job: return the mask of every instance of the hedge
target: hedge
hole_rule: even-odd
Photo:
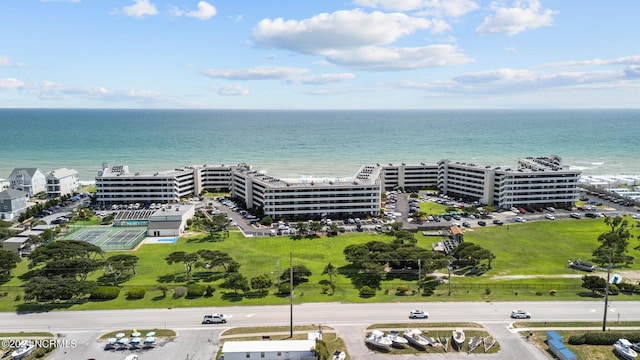
[[[640,331],[609,331],[605,332],[589,332],[579,335],[569,336],[568,343],[572,345],[613,345],[619,338],[624,338],[633,343],[640,342]]]
[[[90,296],[90,300],[112,300],[118,297],[120,292],[120,288],[115,286],[95,286],[92,290]]]

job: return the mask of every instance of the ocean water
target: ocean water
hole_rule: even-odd
[[[442,159],[496,166],[515,166],[518,158],[530,156],[560,155],[566,164],[581,169],[585,175],[640,175],[640,110],[436,110],[414,111],[297,111],[217,110],[162,110],[0,109],[0,178],[7,178],[15,167],[38,167],[44,172],[63,167],[79,170],[81,180],[92,181],[104,161],[113,165],[128,165],[131,172],[151,173],[188,165],[247,163],[276,177],[351,177],[361,165],[380,163],[434,163]]]

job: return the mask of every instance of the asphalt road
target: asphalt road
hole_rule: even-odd
[[[290,322],[290,306],[243,306],[238,307],[124,310],[118,311],[72,311],[22,314],[10,313],[0,313],[0,332],[35,331],[48,331],[62,335],[64,339],[76,341],[77,346],[57,349],[50,359],[121,359],[128,353],[103,351],[104,343],[97,340],[100,335],[114,330],[164,328],[176,330],[180,336],[170,342],[159,342],[155,349],[138,352],[141,359],[212,359],[219,346],[218,337],[222,330],[232,327],[288,326]],[[373,324],[412,322],[421,327],[431,322],[477,322],[483,324],[500,343],[502,351],[497,355],[478,354],[473,356],[480,358],[507,359],[549,359],[548,355],[522,339],[511,327],[510,311],[514,309],[523,309],[532,313],[532,321],[602,321],[604,305],[601,301],[579,302],[540,302],[400,303],[360,304],[314,303],[293,305],[293,325],[327,325],[336,329],[345,341],[351,359],[410,359],[405,355],[375,354],[366,348],[363,341],[366,327]],[[608,323],[614,326],[616,321],[640,321],[640,302],[623,302],[609,301]],[[228,324],[210,325],[201,325],[203,314],[221,312],[231,317]],[[408,311],[413,308],[428,311],[430,315],[429,320],[408,320]],[[429,359],[447,359],[468,358],[467,354],[450,354],[444,355],[430,354]]]

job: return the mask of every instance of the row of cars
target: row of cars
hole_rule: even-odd
[[[428,319],[429,315],[428,312],[422,310],[414,309],[415,310],[410,310],[409,317],[411,319]],[[531,315],[528,311],[517,309],[518,310],[513,310],[510,317],[513,319],[530,319]]]

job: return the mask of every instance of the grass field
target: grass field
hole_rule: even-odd
[[[193,281],[213,285],[216,289],[214,296],[195,299],[173,299],[170,290],[164,298],[160,290],[155,290],[157,285],[164,284],[171,289],[184,284],[184,265],[180,263],[169,265],[163,259],[173,251],[195,252],[200,249],[211,249],[226,252],[241,264],[240,272],[248,279],[263,273],[268,275],[276,282],[279,274],[289,267],[289,257],[292,252],[294,265],[302,264],[312,271],[312,275],[307,283],[300,284],[295,290],[294,302],[391,302],[414,301],[480,301],[519,300],[582,300],[580,286],[582,273],[566,268],[567,260],[579,257],[588,261],[592,249],[598,246],[597,237],[608,229],[601,219],[582,219],[533,222],[500,227],[475,228],[465,232],[465,241],[475,243],[492,251],[496,256],[491,269],[481,276],[453,276],[451,282],[451,296],[448,296],[448,282],[440,285],[433,296],[423,297],[418,295],[396,296],[395,289],[400,285],[407,285],[412,290],[416,289],[416,278],[384,280],[375,297],[361,298],[351,283],[343,252],[346,246],[375,240],[392,241],[391,236],[375,233],[344,233],[336,237],[293,240],[287,237],[246,238],[238,232],[231,232],[229,238],[221,242],[204,242],[204,235],[186,235],[174,244],[145,244],[134,252],[109,252],[108,255],[123,253],[134,254],[140,258],[137,268],[137,274],[124,283],[120,297],[112,301],[49,305],[53,308],[96,309],[177,307],[234,304],[260,305],[265,304],[288,304],[288,298],[274,295],[272,290],[269,294],[248,293],[236,296],[233,291],[219,288],[222,273],[198,268],[193,269]],[[28,271],[28,262],[24,259],[12,273],[14,277],[0,287],[0,311],[12,311],[30,308],[15,298],[22,293],[18,287],[22,284],[18,276]],[[330,262],[338,268],[340,273],[335,280],[336,286],[335,293],[323,294],[320,282],[328,280],[328,276],[322,274],[323,269]],[[125,290],[133,286],[143,286],[149,289],[144,299],[128,301]],[[640,232],[635,225],[631,229],[630,255],[640,260],[637,238]],[[441,239],[416,234],[418,245],[427,248]],[[637,295],[618,295],[617,300],[637,299]],[[628,270],[639,270],[640,266],[634,263]],[[550,299],[549,290],[556,290],[555,296]],[[103,273],[98,271],[94,279]]]

